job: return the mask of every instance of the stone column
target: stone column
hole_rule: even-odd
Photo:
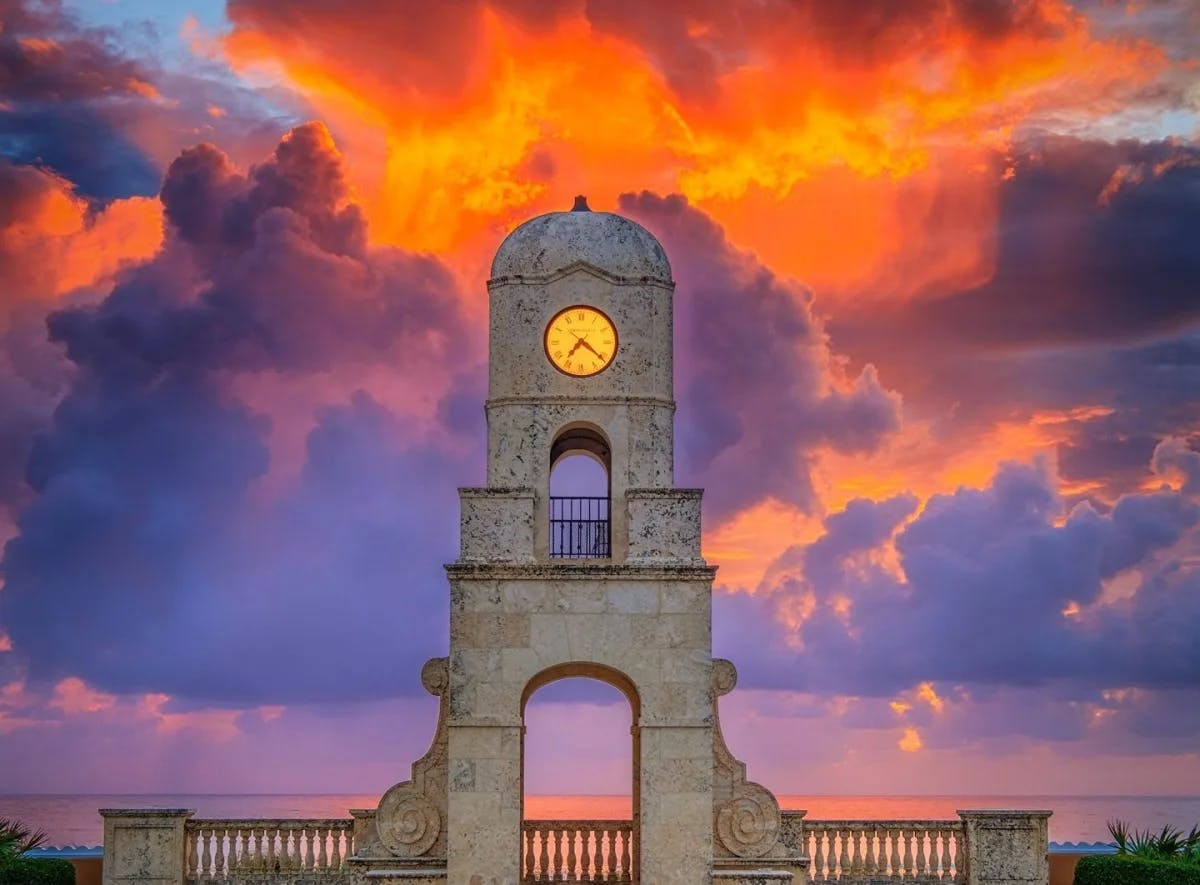
[[[521,726],[451,725],[449,729],[448,814],[448,885],[517,885],[520,880],[522,787],[520,773]]]
[[[706,885],[711,882],[713,825],[712,772],[712,729],[709,725],[677,726],[658,726],[642,725],[640,732],[641,757],[640,882],[658,885]]]
[[[965,824],[966,885],[1049,885],[1047,822],[1051,811],[999,810],[957,812]]]
[[[104,822],[102,885],[184,885],[187,861],[185,830],[186,821],[195,813],[192,809],[99,809]]]

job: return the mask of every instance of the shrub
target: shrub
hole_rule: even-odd
[[[54,858],[16,858],[0,864],[0,885],[75,885],[75,870],[72,864],[65,860]]]
[[[1081,858],[1077,864],[1075,872],[1074,885],[1200,885],[1200,867],[1185,862],[1155,859],[1129,854],[1112,855],[1094,855]]]

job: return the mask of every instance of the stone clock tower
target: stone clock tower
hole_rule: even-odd
[[[517,227],[499,247],[488,284],[490,298],[487,487],[461,490],[461,557],[448,570],[451,586],[448,746],[448,883],[515,883],[520,877],[523,704],[537,687],[558,678],[582,675],[605,679],[626,693],[634,712],[634,874],[638,881],[693,885],[709,880],[712,834],[711,569],[700,556],[700,491],[673,487],[673,277],[664,250],[648,231],[615,213],[591,212],[581,198],[573,211],[543,215]],[[582,451],[606,466],[610,499],[592,522],[553,512],[548,483],[556,460]]]
[[[442,699],[438,730],[428,754],[414,765],[412,777],[386,792],[376,812],[362,812],[356,828],[357,861],[379,871],[405,860],[416,871],[444,861],[444,869],[426,881],[457,885],[515,885],[530,875],[533,850],[522,840],[525,703],[538,688],[561,678],[584,676],[606,681],[624,693],[632,708],[633,815],[620,880],[655,885],[704,885],[719,876],[735,881],[729,862],[779,854],[780,810],[769,792],[751,783],[720,737],[715,700],[735,683],[732,664],[711,658],[711,586],[715,570],[700,555],[700,491],[674,487],[672,274],[662,247],[646,229],[616,214],[590,211],[582,197],[572,211],[546,214],[522,224],[503,241],[491,266],[486,487],[461,489],[461,552],[447,568],[450,591],[450,657],[430,661],[421,675],[427,688]],[[550,473],[560,458],[583,453],[604,466],[608,494],[585,499],[551,497]]]

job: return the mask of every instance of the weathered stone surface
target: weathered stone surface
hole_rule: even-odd
[[[1046,885],[1049,879],[1048,843],[1047,824],[1051,811],[987,810],[957,812],[965,825],[967,850],[966,885]]]
[[[461,560],[465,562],[533,562],[535,529],[534,525],[535,495],[531,489],[491,489],[463,488],[459,490],[461,511],[460,518]]]
[[[140,885],[183,885],[186,867],[185,824],[195,811],[187,809],[99,809],[104,822],[104,842],[103,885],[126,885],[131,882]]]
[[[508,277],[530,278],[547,277],[580,263],[585,263],[598,270],[622,279],[647,277],[665,282],[671,281],[671,270],[666,254],[654,236],[635,222],[614,213],[586,211],[548,213],[526,221],[511,232],[502,243],[494,257],[491,269],[492,282]]]
[[[628,540],[627,561],[631,563],[702,563],[700,510],[702,491],[692,489],[628,489],[626,495],[628,510]]]

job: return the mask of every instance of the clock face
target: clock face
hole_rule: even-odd
[[[552,364],[561,371],[571,376],[584,377],[597,374],[610,365],[615,355],[618,343],[615,326],[604,313],[593,307],[579,305],[562,310],[553,317],[546,328],[544,339],[545,351]]]

